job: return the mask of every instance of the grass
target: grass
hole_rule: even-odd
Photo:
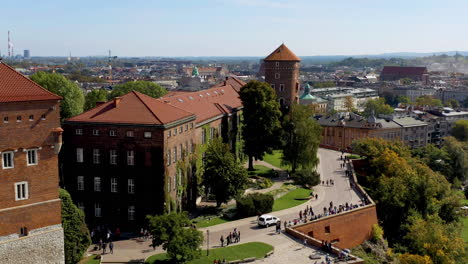
[[[293,207],[301,204],[307,202],[307,198],[309,197],[312,190],[303,188],[297,188],[289,192],[275,200],[273,206],[273,211],[277,211]]]
[[[231,221],[227,219],[226,219],[221,216],[215,216],[208,219],[203,220],[196,223],[197,228],[202,228],[207,227],[224,223]]]
[[[94,258],[98,255],[91,255],[91,256],[84,258],[79,262],[77,263],[80,264],[100,264],[100,259],[98,259]]]
[[[462,220],[464,227],[462,233],[462,238],[464,239],[465,243],[468,243],[468,217],[463,217]]]
[[[211,249],[209,252],[209,256],[206,256],[206,251],[203,251],[201,258],[187,262],[187,264],[211,264],[215,260],[221,259],[222,261],[224,258],[228,261],[237,260],[253,257],[259,258],[263,258],[269,251],[273,250],[273,246],[265,243],[257,242],[251,242],[249,243],[241,244],[239,245],[221,248]],[[145,263],[152,264],[157,264],[170,263],[165,253],[154,255],[147,259]]]
[[[281,164],[282,152],[279,150],[274,150],[272,154],[266,154],[263,158],[264,161],[278,168],[280,168],[283,170],[290,170],[290,166],[283,165]]]

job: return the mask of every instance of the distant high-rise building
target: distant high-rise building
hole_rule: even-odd
[[[265,81],[271,85],[275,89],[279,102],[282,107],[286,107],[299,102],[298,92],[299,90],[299,79],[298,81],[300,63],[301,59],[294,54],[289,48],[283,44],[264,59]]]
[[[23,57],[26,59],[30,59],[30,50],[24,50]]]

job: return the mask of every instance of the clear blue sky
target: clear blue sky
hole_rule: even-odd
[[[364,54],[373,54],[389,52],[427,52],[457,50],[468,50],[468,0],[232,0],[79,0],[75,1],[31,0],[1,0],[0,5],[0,51],[2,55],[7,51],[7,30],[11,30],[16,53],[29,48],[33,56],[67,56],[70,50],[74,56],[105,55],[110,48],[116,56],[265,56],[283,42],[299,56],[313,55]]]

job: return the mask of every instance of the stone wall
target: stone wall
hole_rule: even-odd
[[[5,264],[31,263],[38,264],[61,264],[65,263],[64,256],[64,237],[63,230],[61,225],[55,225],[33,230],[30,231],[28,236],[18,237],[17,235],[13,236],[0,237],[0,263]]]

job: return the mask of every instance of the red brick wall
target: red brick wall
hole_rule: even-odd
[[[359,245],[370,238],[372,227],[373,225],[378,223],[375,205],[370,205],[365,207],[353,210],[343,213],[323,218],[319,220],[294,227],[292,228],[300,232],[306,234],[319,240],[331,241],[335,241],[334,246],[341,248],[352,248]],[[331,233],[326,233],[325,228],[329,227]]]
[[[286,105],[290,105],[294,102],[298,103],[298,97],[299,83],[298,79],[299,75],[299,67],[300,63],[292,61],[279,61],[279,67],[276,67],[276,61],[264,61],[265,69],[265,81],[270,84],[274,84],[276,93],[279,101],[279,99],[284,97]],[[280,92],[280,84],[284,84],[284,91]],[[280,78],[278,79],[275,78],[275,73],[280,73]]]
[[[4,170],[0,164],[0,210],[13,207],[46,201],[58,198],[58,160],[53,148],[54,140],[52,129],[60,127],[60,110],[58,101],[39,101],[35,102],[0,103],[0,139],[0,152],[9,151],[14,151],[14,168]],[[0,235],[10,232],[19,232],[19,224],[26,227],[30,230],[52,224],[60,224],[60,204],[56,203],[45,209],[41,206],[27,207],[0,212]],[[25,200],[15,201],[15,182],[28,181],[29,198]],[[38,164],[28,166],[26,159],[27,153],[23,151],[30,148],[38,148]],[[17,116],[21,116],[21,122],[17,122]],[[4,122],[4,117],[8,117],[8,123]],[[32,121],[29,120],[30,114],[34,116]],[[40,119],[42,115],[46,115],[45,120]]]

